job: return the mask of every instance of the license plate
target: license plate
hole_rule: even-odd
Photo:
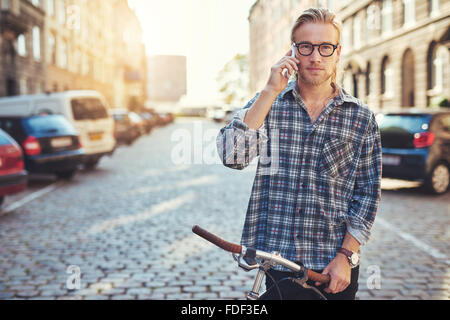
[[[51,146],[55,148],[59,148],[64,147],[71,146],[73,141],[72,142],[72,138],[68,137],[64,137],[66,138],[55,138],[51,140]]]
[[[90,140],[95,141],[101,140],[103,135],[101,134],[103,133],[90,133],[89,136],[90,136]]]
[[[383,155],[382,160],[383,165],[397,166],[400,165],[401,159],[401,157],[399,156]]]

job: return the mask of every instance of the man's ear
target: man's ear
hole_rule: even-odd
[[[339,58],[341,53],[342,47],[343,46],[339,45],[338,44],[337,53],[338,58]]]

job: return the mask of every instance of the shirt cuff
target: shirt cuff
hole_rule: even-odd
[[[348,222],[347,224],[347,232],[351,235],[358,241],[361,246],[366,244],[370,239],[370,232],[366,230],[352,228]]]
[[[245,109],[241,109],[236,112],[234,117],[236,120],[236,118],[240,120],[240,122],[242,122],[247,129],[254,130],[252,129],[251,129],[245,124],[244,119],[246,114],[249,109],[247,108],[243,108]],[[265,127],[263,122],[260,128],[257,129],[257,131],[264,132]]]

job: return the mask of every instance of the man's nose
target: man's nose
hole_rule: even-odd
[[[321,60],[321,56],[319,52],[319,48],[318,47],[314,47],[314,49],[310,56],[310,61],[319,61]]]

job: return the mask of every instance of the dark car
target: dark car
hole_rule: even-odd
[[[164,125],[166,125],[172,123],[174,121],[174,117],[173,113],[169,112],[162,112],[159,114],[161,118]]]
[[[25,167],[29,173],[43,173],[56,174],[59,178],[69,179],[73,177],[79,165],[83,163],[84,152],[80,143],[77,133],[74,128],[63,115],[55,114],[50,115],[41,115],[26,117],[0,117],[0,127],[15,139],[19,143],[23,150],[25,158]]]
[[[449,189],[450,179],[450,109],[442,108],[438,109],[411,109],[376,115],[381,133],[383,157],[383,177],[411,180],[422,180],[427,190],[435,194],[445,193]]]
[[[126,143],[124,144],[131,145],[140,135],[139,129],[135,126],[129,116],[127,111],[123,111],[115,109],[110,111],[115,122],[115,137],[117,142],[121,144]]]
[[[140,135],[145,135],[146,133],[145,122],[143,118],[136,113],[134,112],[128,112],[128,116],[130,119],[132,123],[138,130]]]
[[[24,168],[24,164],[23,153],[20,147],[13,138],[8,135],[7,133],[0,129],[0,207],[3,202],[5,196],[8,195],[24,191],[27,187],[27,172]]]
[[[142,112],[138,115],[144,120],[146,133],[150,133],[158,124],[158,120],[154,115],[149,112]]]

